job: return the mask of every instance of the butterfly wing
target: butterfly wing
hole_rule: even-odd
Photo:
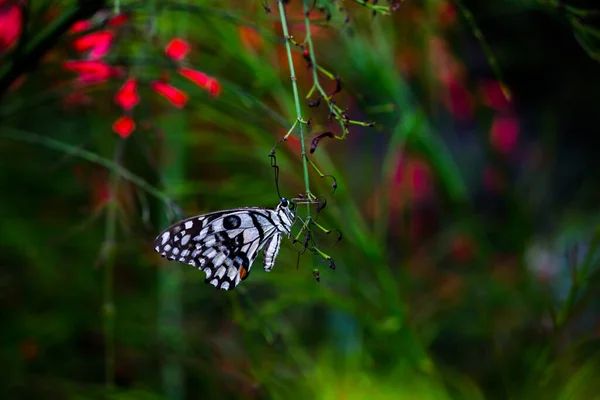
[[[282,233],[276,232],[268,239],[266,241],[265,249],[263,253],[263,262],[265,271],[270,271],[273,267],[279,250],[282,237]]]
[[[227,290],[235,288],[240,282],[248,277],[252,265],[262,247],[281,229],[285,229],[276,217],[276,210],[254,207],[217,212],[189,218],[173,225],[164,231],[155,239],[154,246],[155,250],[165,258],[187,263],[203,270],[206,274],[206,281],[216,287]]]

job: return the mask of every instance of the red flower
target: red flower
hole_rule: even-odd
[[[22,11],[17,2],[5,2],[5,4],[0,3],[0,55],[6,50],[7,50],[13,46],[20,35],[22,28]]]
[[[138,104],[140,99],[137,90],[137,83],[135,79],[132,78],[127,80],[117,92],[115,95],[115,102],[119,105],[125,110],[129,110]]]
[[[129,16],[126,14],[122,14],[122,13],[114,16],[108,21],[109,26],[119,26],[129,21]]]
[[[212,79],[209,83],[209,85],[208,89],[211,94],[215,96],[219,96],[221,93],[222,89],[220,84],[216,79]]]
[[[90,29],[92,23],[88,20],[81,20],[76,22],[75,22],[70,29],[71,34],[72,33],[76,33]]]
[[[208,90],[212,95],[219,96],[221,92],[221,86],[219,82],[215,79],[199,71],[188,68],[183,67],[179,69],[179,74],[188,79],[194,83],[202,88]]]
[[[463,121],[468,120],[472,117],[473,111],[473,105],[471,100],[471,96],[467,88],[461,83],[457,81],[454,81],[448,84],[448,92],[445,100],[448,109],[457,119]]]
[[[168,84],[161,81],[155,81],[151,83],[151,88],[159,94],[163,96],[176,107],[181,108],[186,104],[188,97],[186,93]]]
[[[212,78],[205,74],[199,71],[188,68],[183,67],[179,69],[179,74],[188,79],[197,85],[203,88],[206,88],[209,82]]]
[[[480,85],[480,89],[483,99],[483,103],[487,106],[494,109],[501,111],[507,110],[510,106],[510,98],[506,89],[500,82],[493,80],[489,80],[484,82]]]
[[[112,126],[113,131],[123,138],[127,138],[135,129],[135,123],[132,118],[127,116],[123,116],[118,119]]]
[[[91,49],[90,54],[89,53],[90,59],[98,59],[104,56],[108,51],[114,37],[114,33],[107,31],[102,31],[91,33],[74,40],[73,45],[76,51],[83,52]]]
[[[188,53],[190,48],[189,44],[185,41],[179,38],[173,38],[167,45],[165,49],[165,54],[169,57],[177,61],[181,61]]]
[[[493,147],[499,152],[506,155],[515,149],[519,132],[519,124],[517,119],[511,116],[501,116],[499,117],[495,117],[492,126],[490,136],[490,141]]]
[[[79,79],[85,83],[96,83],[103,82],[110,78],[113,74],[113,70],[111,66],[104,62],[100,61],[68,61],[64,63],[64,68],[68,70],[73,71],[79,74]]]

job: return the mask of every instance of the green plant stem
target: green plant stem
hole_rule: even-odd
[[[279,11],[284,35],[286,51],[289,65],[296,111],[297,120],[299,121],[303,121],[301,110],[299,95],[292,56],[291,46],[288,38],[290,37],[287,24],[287,19],[284,6],[282,0],[278,0]],[[311,195],[308,171],[308,165],[306,151],[303,128],[303,122],[298,123],[299,130],[299,134],[301,146],[301,152],[304,178],[305,188],[307,195],[310,199]],[[310,219],[311,215],[310,204],[307,204],[307,218]]]
[[[308,45],[309,54],[312,66],[313,84],[326,102],[331,112],[336,116],[343,132],[345,131],[344,123],[343,123],[340,112],[330,101],[327,94],[321,85],[318,76],[318,71],[320,68],[316,61],[314,48],[311,35],[309,14],[310,6],[306,0],[303,3],[305,19],[305,28],[306,32],[305,41]],[[343,138],[346,135],[342,135]]]
[[[100,156],[85,149],[63,142],[25,130],[8,127],[2,127],[5,131],[0,136],[0,138],[6,138],[41,145],[48,148],[66,153],[103,167],[122,178],[132,183],[152,196],[163,202],[168,207],[172,204],[172,200],[167,196],[140,177],[134,174],[127,169],[109,159]]]
[[[586,256],[582,262],[581,266],[578,268],[574,266],[576,269],[571,286],[566,299],[558,313],[555,323],[557,331],[558,330],[562,329],[567,323],[571,316],[571,312],[575,306],[577,297],[588,282],[591,268],[595,254],[600,246],[600,227],[594,233],[589,247]]]

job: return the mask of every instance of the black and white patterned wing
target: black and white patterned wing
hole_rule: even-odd
[[[263,254],[263,259],[264,267],[265,271],[270,271],[273,267],[279,250],[282,237],[282,233],[277,232],[270,237],[270,238],[266,240],[266,243]]]
[[[289,228],[287,222],[283,225],[275,210],[255,207],[250,207],[232,210],[216,212],[186,219],[175,224],[164,231],[155,239],[154,246],[155,250],[165,258],[190,264],[206,272],[206,282],[211,284],[217,288],[228,290],[235,288],[240,282],[248,277],[252,265],[262,247],[268,242],[272,243],[272,237],[280,231],[289,232]]]

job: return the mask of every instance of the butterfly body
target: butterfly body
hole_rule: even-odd
[[[260,250],[264,248],[264,267],[267,272],[272,269],[280,246],[282,235],[290,236],[296,215],[290,208],[290,203],[282,198],[280,204],[274,209],[258,207],[249,207],[220,211],[192,217],[181,221],[164,230],[154,241],[154,249],[165,258],[182,262],[195,266],[206,273],[206,282],[220,289],[231,290],[248,277],[252,265]]]

